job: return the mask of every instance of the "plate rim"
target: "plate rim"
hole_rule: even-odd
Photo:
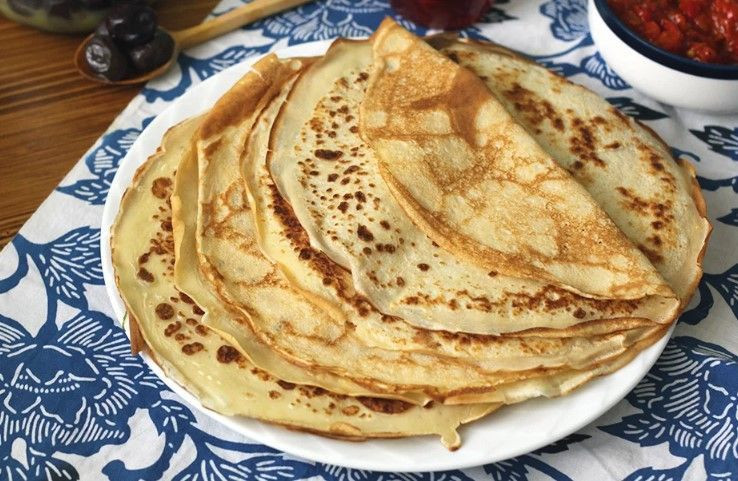
[[[483,430],[502,415],[515,416],[519,412],[542,404],[547,409],[559,407],[563,411],[577,400],[602,391],[611,393],[606,400],[577,420],[518,446],[502,452],[490,450],[491,440],[482,437],[483,444],[470,447],[468,438],[460,449],[453,452],[445,450],[421,461],[412,458],[404,460],[405,465],[393,464],[367,456],[352,457],[340,453],[356,451],[351,446],[362,445],[358,450],[369,452],[376,447],[388,448],[395,452],[403,450],[403,444],[393,439],[374,439],[358,443],[336,440],[308,433],[298,432],[251,418],[223,415],[203,406],[196,397],[166,375],[147,353],[142,353],[142,357],[153,372],[192,409],[254,441],[304,459],[350,468],[386,472],[432,472],[476,467],[526,454],[563,438],[583,428],[610,410],[632,390],[656,362],[671,336],[676,322],[665,335],[616,372],[593,380],[568,395],[552,399],[538,398],[513,406],[507,406],[481,420],[459,428],[463,438]],[[332,39],[299,44],[248,58],[189,88],[176,98],[143,129],[120,162],[107,196],[102,215],[100,253],[106,292],[111,303],[118,323],[128,332],[125,320],[126,311],[115,282],[111,256],[110,231],[120,206],[120,201],[135,171],[159,146],[163,133],[178,122],[205,110],[258,60],[271,53],[283,57],[321,55],[331,45]],[[422,443],[430,439],[439,446],[437,436],[417,438],[405,438],[401,441]],[[312,448],[314,443],[292,441],[293,437],[302,441],[311,438],[334,449]],[[195,112],[185,104],[191,101],[201,108]],[[197,96],[209,90],[220,93],[217,97],[209,98],[216,94]]]

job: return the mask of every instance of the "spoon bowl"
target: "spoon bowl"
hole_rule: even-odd
[[[171,56],[164,64],[149,72],[141,73],[131,77],[113,81],[105,78],[89,69],[85,56],[85,49],[95,34],[94,33],[85,38],[76,50],[74,56],[74,64],[80,75],[92,81],[109,85],[134,85],[146,82],[166,73],[177,58],[180,51],[231,31],[249,23],[288,9],[308,2],[310,0],[253,0],[252,2],[232,10],[215,18],[184,30],[171,31],[158,27],[172,38],[174,44]]]
[[[159,30],[163,31],[169,35],[173,40],[174,44],[170,58],[162,65],[148,72],[138,74],[132,77],[122,79],[114,81],[108,79],[90,70],[85,57],[85,49],[95,34],[88,35],[77,48],[74,55],[74,63],[76,68],[81,75],[89,80],[110,85],[134,85],[147,82],[152,79],[164,74],[176,60],[181,48],[176,36],[159,26]]]

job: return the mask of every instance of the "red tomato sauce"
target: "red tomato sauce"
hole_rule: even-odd
[[[724,64],[738,64],[738,0],[608,0],[608,3],[618,17],[640,36],[655,45],[670,52],[702,62]]]

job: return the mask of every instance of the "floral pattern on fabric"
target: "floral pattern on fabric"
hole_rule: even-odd
[[[738,144],[738,117],[713,117],[677,111],[640,95],[609,69],[593,45],[587,27],[586,0],[497,1],[482,21],[460,32],[463,36],[497,41],[598,92],[614,106],[659,132],[672,145],[673,154],[695,164],[715,229],[712,248],[705,257],[705,275],[658,363],[628,396],[600,420],[551,445],[516,458],[468,470],[439,473],[378,473],[302,461],[244,438],[197,414],[166,387],[139,357],[131,357],[125,334],[116,321],[103,291],[99,247],[108,237],[91,219],[98,219],[117,168],[133,142],[150,121],[188,88],[245,59],[291,45],[341,36],[366,36],[388,15],[419,34],[432,33],[394,14],[386,0],[320,0],[252,24],[207,45],[180,54],[176,66],[168,75],[147,85],[30,222],[0,254],[0,481],[55,480],[277,481],[281,480],[372,481],[677,480],[708,479],[712,481],[738,479]],[[241,4],[238,0],[225,0],[215,9],[219,15]],[[153,444],[141,459],[141,436]]]

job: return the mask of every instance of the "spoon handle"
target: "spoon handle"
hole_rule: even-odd
[[[232,10],[215,18],[189,28],[171,33],[174,38],[182,49],[196,45],[233,30],[241,26],[290,8],[306,3],[311,0],[253,0],[252,2]]]

